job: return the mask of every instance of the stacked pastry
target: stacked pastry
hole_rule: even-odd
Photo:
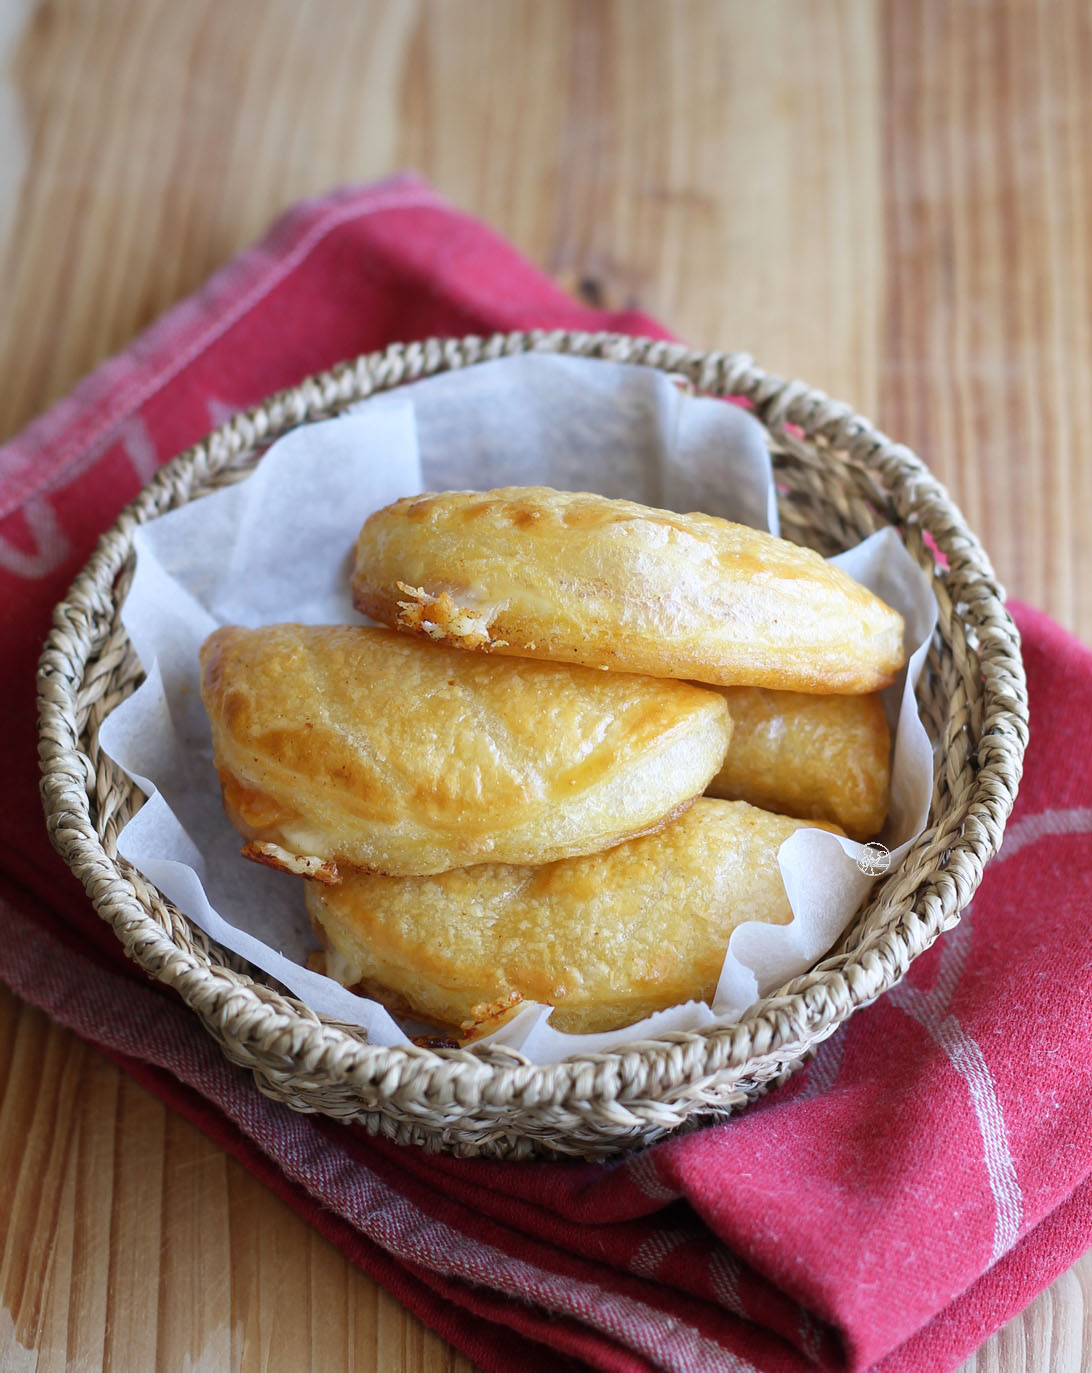
[[[816,553],[760,532],[700,514],[681,515],[587,494],[511,488],[408,497],[368,518],[355,546],[353,603],[383,627],[277,625],[261,629],[222,628],[202,648],[202,687],[227,814],[246,839],[244,855],[306,878],[306,902],[332,977],[454,1035],[473,1038],[529,999],[554,1005],[554,1026],[573,1033],[613,1029],[688,999],[712,1000],[731,931],[745,919],[788,923],[791,913],[777,864],[777,848],[796,828],[816,823],[863,840],[880,830],[887,808],[889,737],[878,693],[904,661],[902,617]]]

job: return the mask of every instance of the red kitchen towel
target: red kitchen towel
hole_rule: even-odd
[[[419,181],[404,178],[308,203],[0,451],[0,695],[7,726],[1,735],[0,978],[103,1050],[227,1149],[429,1324],[486,1369],[576,1367],[794,1373],[812,1369],[949,1370],[1092,1244],[1092,792],[1085,761],[1092,753],[1092,655],[1038,612],[1018,607],[1032,698],[1033,732],[1022,791],[1005,843],[960,925],[922,957],[902,985],[856,1016],[792,1082],[743,1115],[613,1163],[502,1163],[431,1156],[271,1104],[225,1059],[180,1001],[129,964],[46,839],[36,795],[33,676],[50,611],[112,517],[159,462],[190,443],[227,413],[332,362],[396,339],[533,326],[603,328],[663,334],[650,319],[580,309],[487,229],[456,212]]]

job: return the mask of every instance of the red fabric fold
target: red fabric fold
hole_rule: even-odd
[[[1042,614],[1020,607],[1034,724],[1023,789],[1003,847],[960,925],[917,961],[905,983],[856,1016],[793,1081],[741,1116],[612,1163],[502,1163],[431,1156],[271,1104],[219,1052],[182,1003],[132,967],[46,839],[38,802],[32,677],[52,608],[104,529],[159,463],[198,438],[225,415],[311,372],[396,339],[535,327],[604,328],[665,335],[651,319],[581,309],[486,228],[452,209],[424,184],[409,177],[345,190],[294,209],[258,244],[0,450],[0,697],[11,721],[3,736],[0,977],[91,1042],[218,1142],[423,1319],[485,1368],[586,1366],[613,1370],[714,1368],[792,1373],[806,1369],[950,1370],[1092,1243],[1092,932],[1092,789],[1084,763],[1092,751],[1092,655]]]

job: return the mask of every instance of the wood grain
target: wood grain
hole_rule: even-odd
[[[0,1213],[7,1217],[0,1270],[0,1368],[8,1371],[187,1368],[203,1373],[268,1369],[409,1369],[432,1373],[469,1373],[472,1364],[424,1327],[221,1150],[138,1086],[91,1048],[0,988]]]
[[[985,540],[1005,584],[1092,640],[1092,295],[1087,247],[1092,226],[1092,169],[1083,149],[1092,119],[1092,11],[1080,0],[964,4],[891,0],[688,0],[684,6],[653,0],[188,0],[13,0],[0,6],[0,439],[15,431],[304,196],[411,165],[589,302],[643,307],[697,346],[746,347],[763,365],[843,396],[926,456]],[[259,1368],[466,1369],[470,1367],[216,1148],[86,1047],[4,993],[0,995],[0,1215],[8,1216],[0,1262],[0,1366],[6,1369]],[[1085,1258],[966,1363],[964,1373],[1074,1372],[1092,1364],[1092,1258]]]
[[[883,68],[889,77],[884,123],[886,328],[879,417],[884,427],[917,449],[950,489],[989,551],[1009,592],[1044,607],[1087,640],[1092,638],[1092,428],[1092,292],[1087,251],[1092,225],[1092,169],[1082,151],[1092,119],[1092,91],[1085,75],[1092,57],[1092,9],[1078,4],[950,5],[941,0],[909,5],[890,0],[883,13]]]

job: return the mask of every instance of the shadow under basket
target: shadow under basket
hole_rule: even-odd
[[[819,391],[763,373],[746,355],[692,352],[678,345],[617,335],[533,332],[398,345],[340,365],[241,414],[163,467],[107,534],[55,613],[38,675],[42,792],[51,838],[133,960],[181,995],[234,1063],[250,1070],[263,1093],[296,1109],[353,1121],[393,1139],[461,1153],[513,1158],[553,1154],[605,1157],[736,1111],[787,1077],[857,1009],[899,982],[914,959],[959,920],[1000,840],[1018,788],[1027,736],[1027,695],[1017,633],[985,553],[960,513],[916,456]],[[917,694],[921,716],[938,758],[928,825],[903,861],[878,885],[832,954],[758,1003],[734,1026],[664,1036],[540,1068],[509,1048],[374,1047],[355,1028],[323,1018],[214,943],[116,853],[117,835],[142,800],[130,781],[98,748],[98,726],[143,677],[118,613],[133,571],[133,533],[140,524],[247,476],[271,441],[300,424],[328,418],[363,398],[433,374],[531,350],[624,361],[685,377],[700,394],[744,399],[764,426],[773,456],[784,536],[831,556],[887,525],[894,525],[934,586],[940,613]]]

